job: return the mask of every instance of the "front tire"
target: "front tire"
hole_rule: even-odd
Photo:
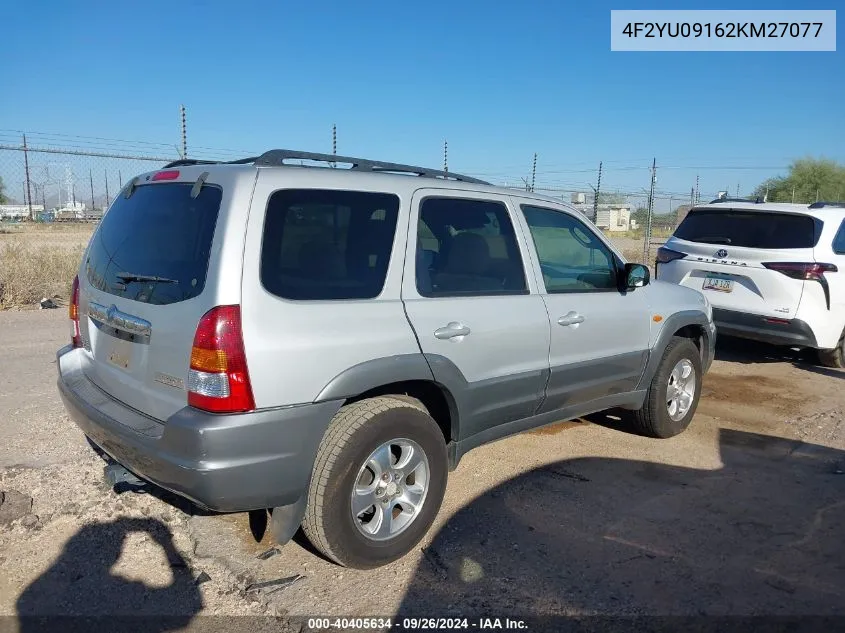
[[[702,377],[701,360],[699,350],[689,338],[673,337],[666,349],[648,390],[644,406],[634,414],[634,424],[637,431],[646,436],[658,438],[668,438],[678,435],[688,427],[696,411],[700,397]]]
[[[421,406],[405,399],[383,396],[360,401],[342,408],[334,418],[319,447],[313,470],[302,527],[310,542],[328,558],[341,565],[359,569],[369,569],[387,564],[407,554],[423,537],[433,522],[440,508],[445,491],[448,472],[447,454],[443,435],[436,423]]]

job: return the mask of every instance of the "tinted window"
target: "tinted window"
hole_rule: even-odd
[[[551,293],[614,290],[618,289],[618,277],[615,257],[593,232],[577,219],[565,213],[531,206],[523,206],[522,208],[532,236],[538,256],[547,292]]]
[[[832,245],[833,249],[836,254],[845,254],[845,221],[844,219],[833,241]]]
[[[212,240],[222,197],[222,189],[209,185],[203,186],[196,198],[189,196],[194,183],[164,183],[138,186],[129,198],[119,196],[105,215],[92,239],[86,262],[87,280],[95,287],[110,294],[152,304],[169,304],[189,299],[200,294],[204,288]],[[132,275],[162,278],[158,280],[133,279]]]
[[[764,212],[733,210],[707,210],[692,210],[677,228],[674,235],[680,239],[694,242],[756,248],[773,249],[809,248],[814,246],[818,238],[814,219],[808,216],[771,212]]]
[[[261,282],[268,291],[283,298],[298,300],[365,299],[379,296],[384,285],[393,243],[400,199],[396,195],[351,191],[304,189],[276,191],[269,199],[265,222],[260,273]]]
[[[506,206],[497,202],[434,197],[423,200],[418,225],[416,279],[418,292],[423,296],[458,296],[520,294],[527,293],[526,281],[513,227]]]

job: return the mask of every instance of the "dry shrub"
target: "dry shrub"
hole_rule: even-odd
[[[25,244],[16,238],[9,241],[0,242],[0,307],[19,306],[36,303],[43,298],[57,296],[68,298],[72,281],[80,263],[84,249],[80,246],[69,248],[40,247],[33,244]]]

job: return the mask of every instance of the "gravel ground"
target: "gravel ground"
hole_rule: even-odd
[[[446,616],[460,613],[482,615],[783,614],[845,615],[845,575],[842,534],[845,527],[845,373],[813,367],[804,355],[738,342],[722,341],[696,417],[687,433],[667,441],[650,440],[627,433],[625,413],[610,412],[516,436],[471,452],[451,476],[444,505],[435,525],[417,549],[398,562],[370,573],[344,569],[320,559],[300,536],[265,561],[256,556],[271,547],[264,514],[206,515],[164,494],[117,493],[103,484],[101,462],[63,411],[55,386],[54,353],[68,338],[64,310],[0,312],[0,348],[6,352],[0,374],[0,488],[6,495],[0,510],[0,614],[167,614],[185,616],[224,614],[235,615]],[[255,582],[302,576],[296,583],[274,591],[249,587]]]

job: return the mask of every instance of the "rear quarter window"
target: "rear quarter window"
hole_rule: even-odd
[[[190,196],[193,183],[160,183],[137,186],[128,199],[121,194],[108,210],[92,238],[85,263],[86,277],[92,286],[109,294],[141,302],[162,305],[188,300],[201,294],[205,285],[211,247],[222,198],[222,189],[212,185],[204,185],[195,199]],[[156,278],[160,280],[136,279],[132,277]]]
[[[693,242],[765,249],[791,249],[812,248],[818,242],[821,226],[814,217],[802,215],[777,212],[757,211],[701,209],[691,211],[680,224],[674,234],[677,238]]]
[[[370,299],[378,296],[383,289],[393,245],[400,201],[395,194],[337,190],[291,189],[274,192],[269,199],[265,218],[260,271],[260,281],[268,292],[285,299],[304,300]]]

